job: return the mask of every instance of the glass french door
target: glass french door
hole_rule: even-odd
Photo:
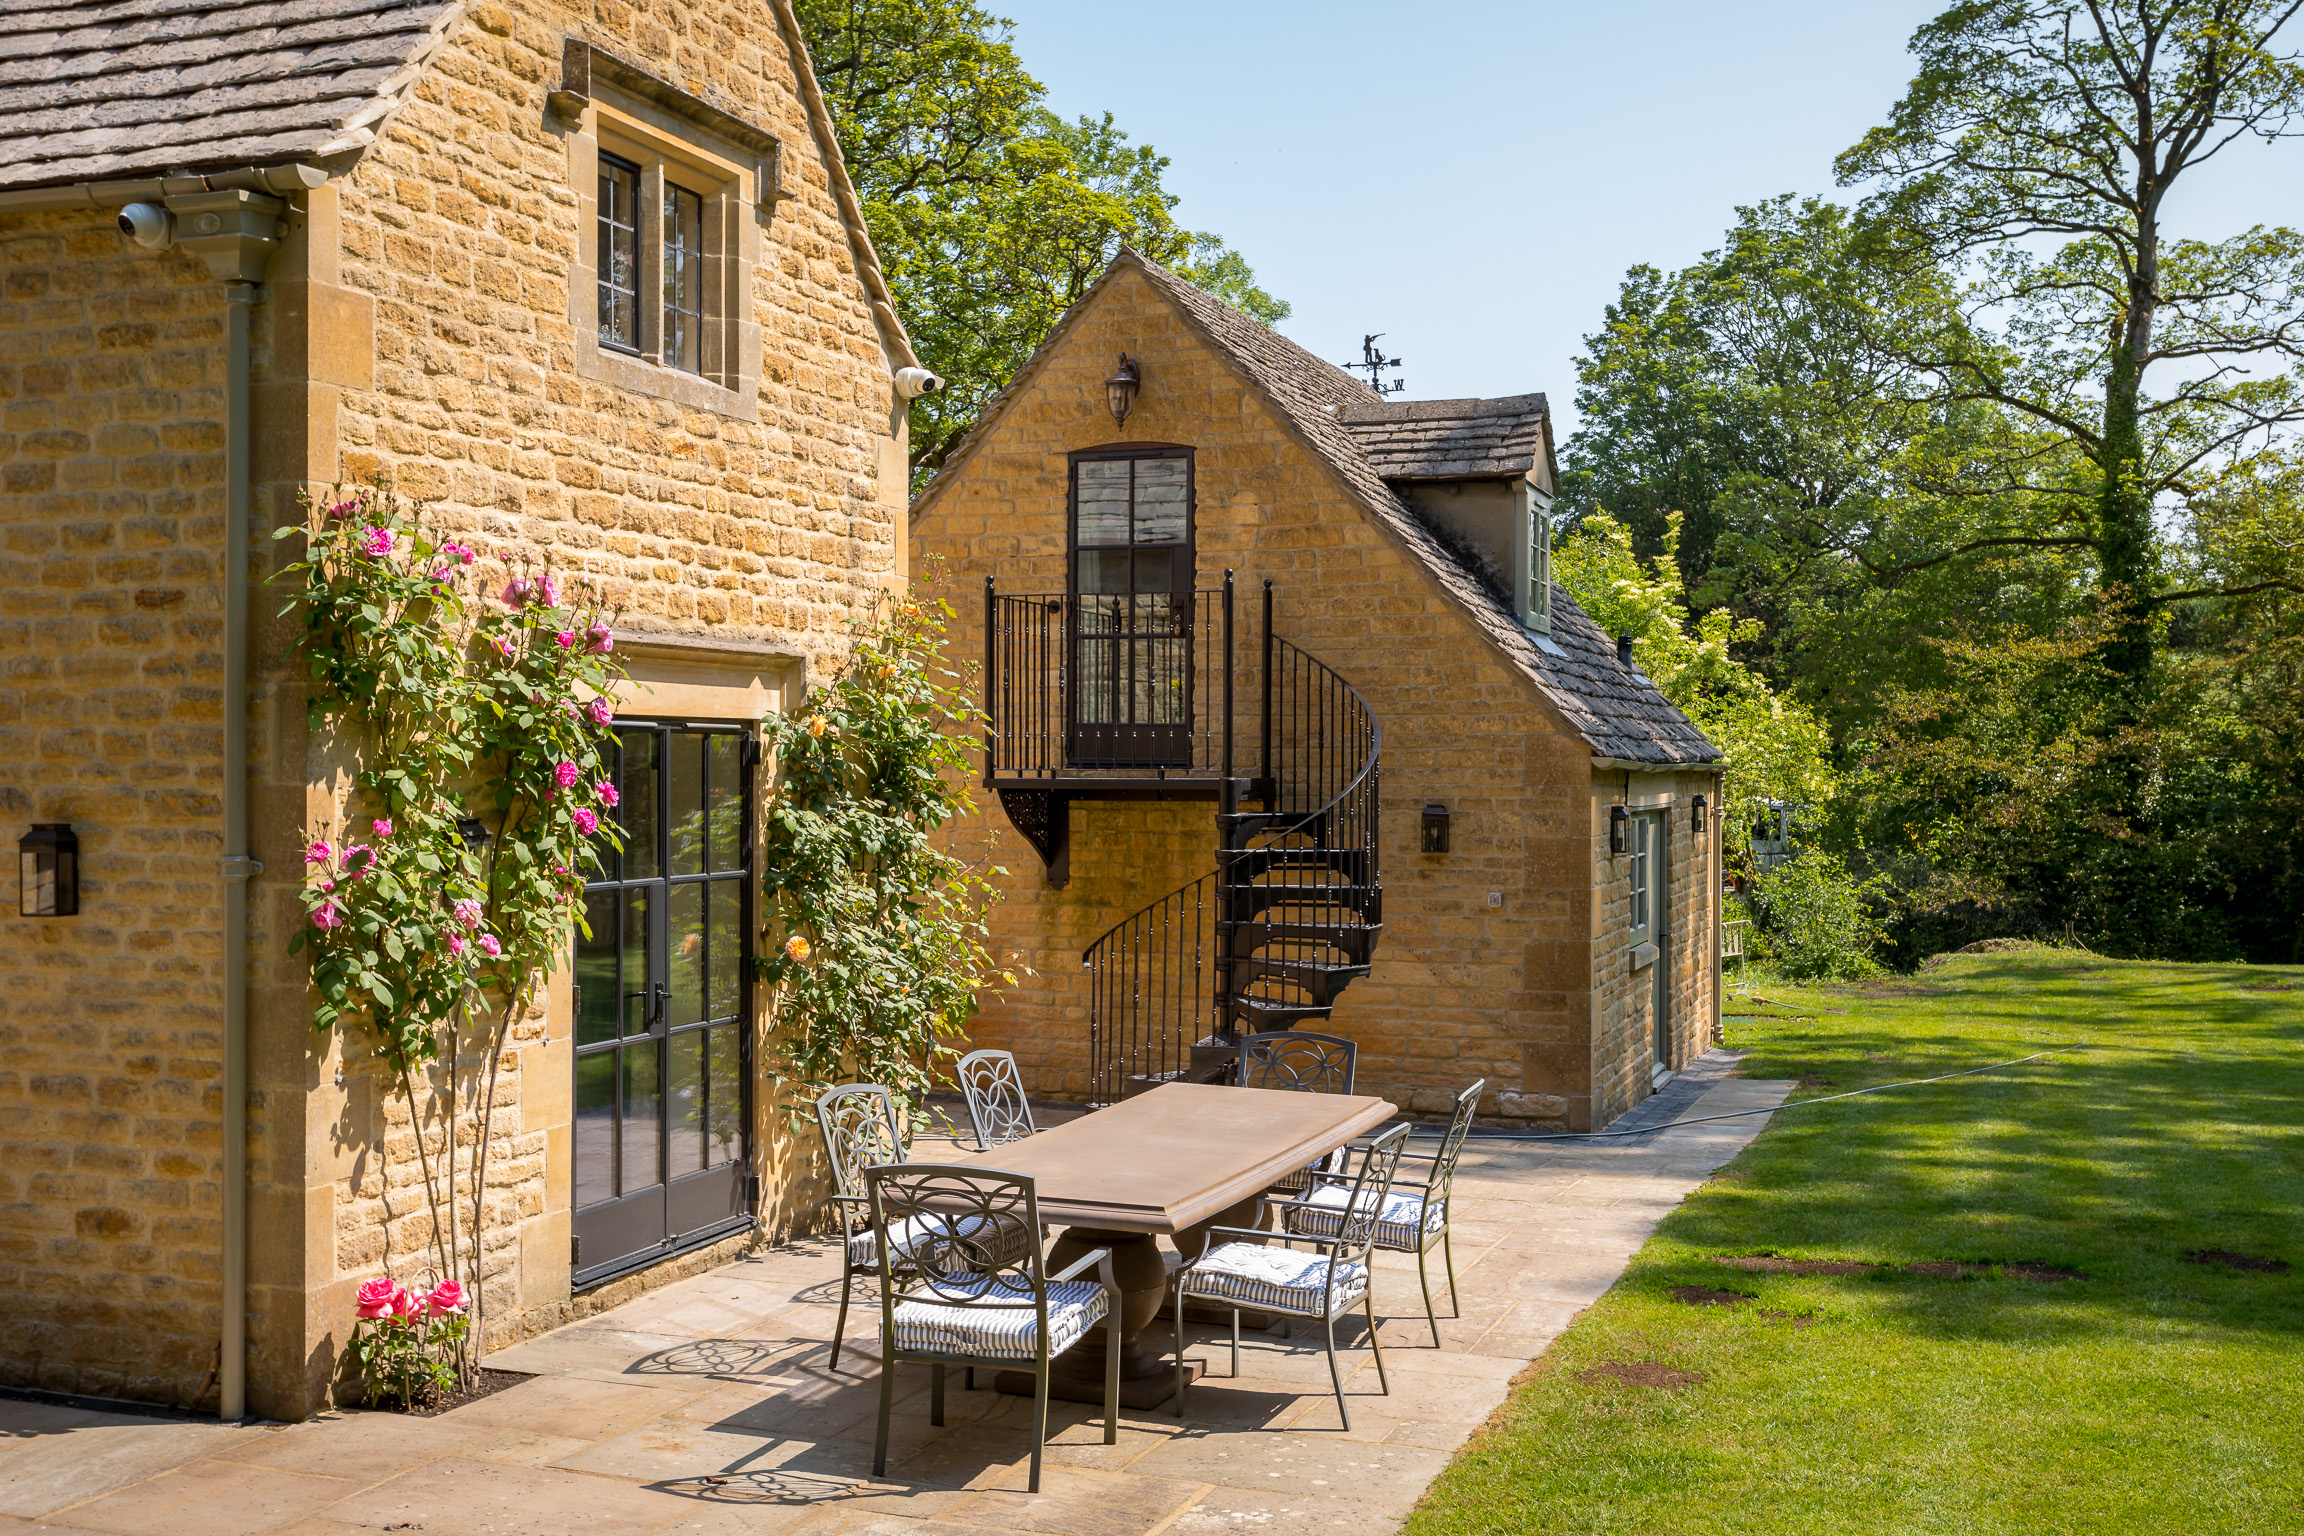
[[[1076,455],[1072,464],[1072,760],[1079,766],[1185,765],[1190,762],[1194,556],[1192,540],[1192,461],[1188,449],[1106,451]]]
[[[751,741],[742,728],[619,721],[612,756],[624,848],[605,851],[602,876],[585,887],[589,936],[579,934],[576,952],[574,1026],[574,1281],[584,1285],[722,1234],[748,1220]]]

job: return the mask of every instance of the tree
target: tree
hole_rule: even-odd
[[[1068,121],[1042,107],[1044,88],[1026,72],[1010,41],[1010,25],[970,0],[799,0],[796,6],[884,271],[917,350],[948,378],[947,390],[913,402],[911,464],[917,475],[932,474],[983,410],[1126,243],[1268,325],[1287,316],[1288,306],[1257,287],[1249,264],[1213,235],[1182,229],[1161,176],[1170,163],[1147,146],[1132,144],[1108,114]]]
[[[1660,556],[1645,563],[1635,552],[1629,530],[1602,510],[1586,516],[1555,552],[1553,567],[1556,581],[1609,634],[1633,637],[1643,671],[1721,750],[1729,766],[1722,827],[1731,856],[1746,848],[1761,802],[1777,801],[1821,809],[1837,791],[1828,756],[1831,742],[1821,720],[1799,703],[1784,698],[1729,652],[1732,643],[1752,639],[1758,626],[1717,609],[1698,617],[1690,613],[1678,566],[1679,513],[1668,515]]]
[[[1838,158],[1841,184],[1878,181],[1865,209],[1879,246],[1922,262],[1961,262],[1972,275],[1967,315],[2001,317],[2000,337],[1951,323],[1884,341],[1942,379],[1949,399],[1982,402],[2031,421],[2084,457],[2092,473],[2061,493],[2076,503],[2069,533],[1997,530],[1947,546],[1944,555],[2021,544],[2084,542],[2094,553],[2109,622],[2104,660],[2132,685],[2153,665],[2157,611],[2177,597],[2162,579],[2153,515],[2165,497],[2185,505],[2252,471],[2261,449],[2304,418],[2304,235],[2263,225],[2220,242],[2172,238],[2165,226],[2171,195],[2186,176],[2242,140],[2293,137],[2304,109],[2304,63],[2273,45],[2304,0],[1963,0],[1920,29],[1910,46],[1921,67],[1888,121]],[[2145,388],[2155,368],[2177,380],[2157,396]]]
[[[1880,339],[1960,326],[1956,289],[1942,269],[1920,262],[1875,260],[1849,211],[1822,200],[1782,197],[1742,209],[1719,248],[1677,273],[1635,267],[1578,367],[1585,427],[1568,444],[1568,493],[1578,514],[1603,506],[1633,529],[1643,554],[1658,550],[1669,517],[1684,515],[1679,568],[1697,609],[1721,606],[1758,623],[1739,651],[1773,681],[1832,713],[1841,727],[1860,722],[1884,678],[1913,683],[1935,660],[1910,637],[2019,585],[2053,616],[2077,550],[2059,547],[2059,503],[2034,491],[2069,481],[2076,464],[2055,442],[1986,403],[1945,400],[1934,378]],[[1991,559],[1946,562],[1939,553],[1993,531],[2016,530],[2049,546],[1994,549]]]

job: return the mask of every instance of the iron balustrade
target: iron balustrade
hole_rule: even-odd
[[[1002,593],[985,581],[986,783],[1042,781],[1081,776],[1229,777],[1232,740],[1234,653],[1230,573],[1223,587],[1191,592],[1188,602],[1169,602],[1150,619],[1092,611],[1084,621],[1080,605],[1098,603],[1099,594]]]

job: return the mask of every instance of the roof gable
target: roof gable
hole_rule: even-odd
[[[1542,640],[1527,633],[1502,595],[1492,591],[1392,489],[1348,423],[1363,412],[1386,407],[1372,388],[1130,249],[1124,249],[1097,282],[1064,316],[1007,386],[996,395],[913,508],[915,519],[925,513],[982,447],[1049,358],[1060,352],[1078,322],[1122,271],[1136,271],[1181,314],[1189,326],[1253,386],[1346,490],[1435,582],[1506,662],[1536,688],[1561,718],[1601,758],[1662,765],[1718,762],[1720,754],[1642,673],[1618,660],[1614,643],[1555,585],[1552,633]]]

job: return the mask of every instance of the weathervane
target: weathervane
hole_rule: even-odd
[[[1404,381],[1396,378],[1389,383],[1382,382],[1381,370],[1401,366],[1402,360],[1396,357],[1387,357],[1374,345],[1384,332],[1364,336],[1362,361],[1339,365],[1350,370],[1363,370],[1367,372],[1371,388],[1381,396],[1401,392],[1406,388]]]

